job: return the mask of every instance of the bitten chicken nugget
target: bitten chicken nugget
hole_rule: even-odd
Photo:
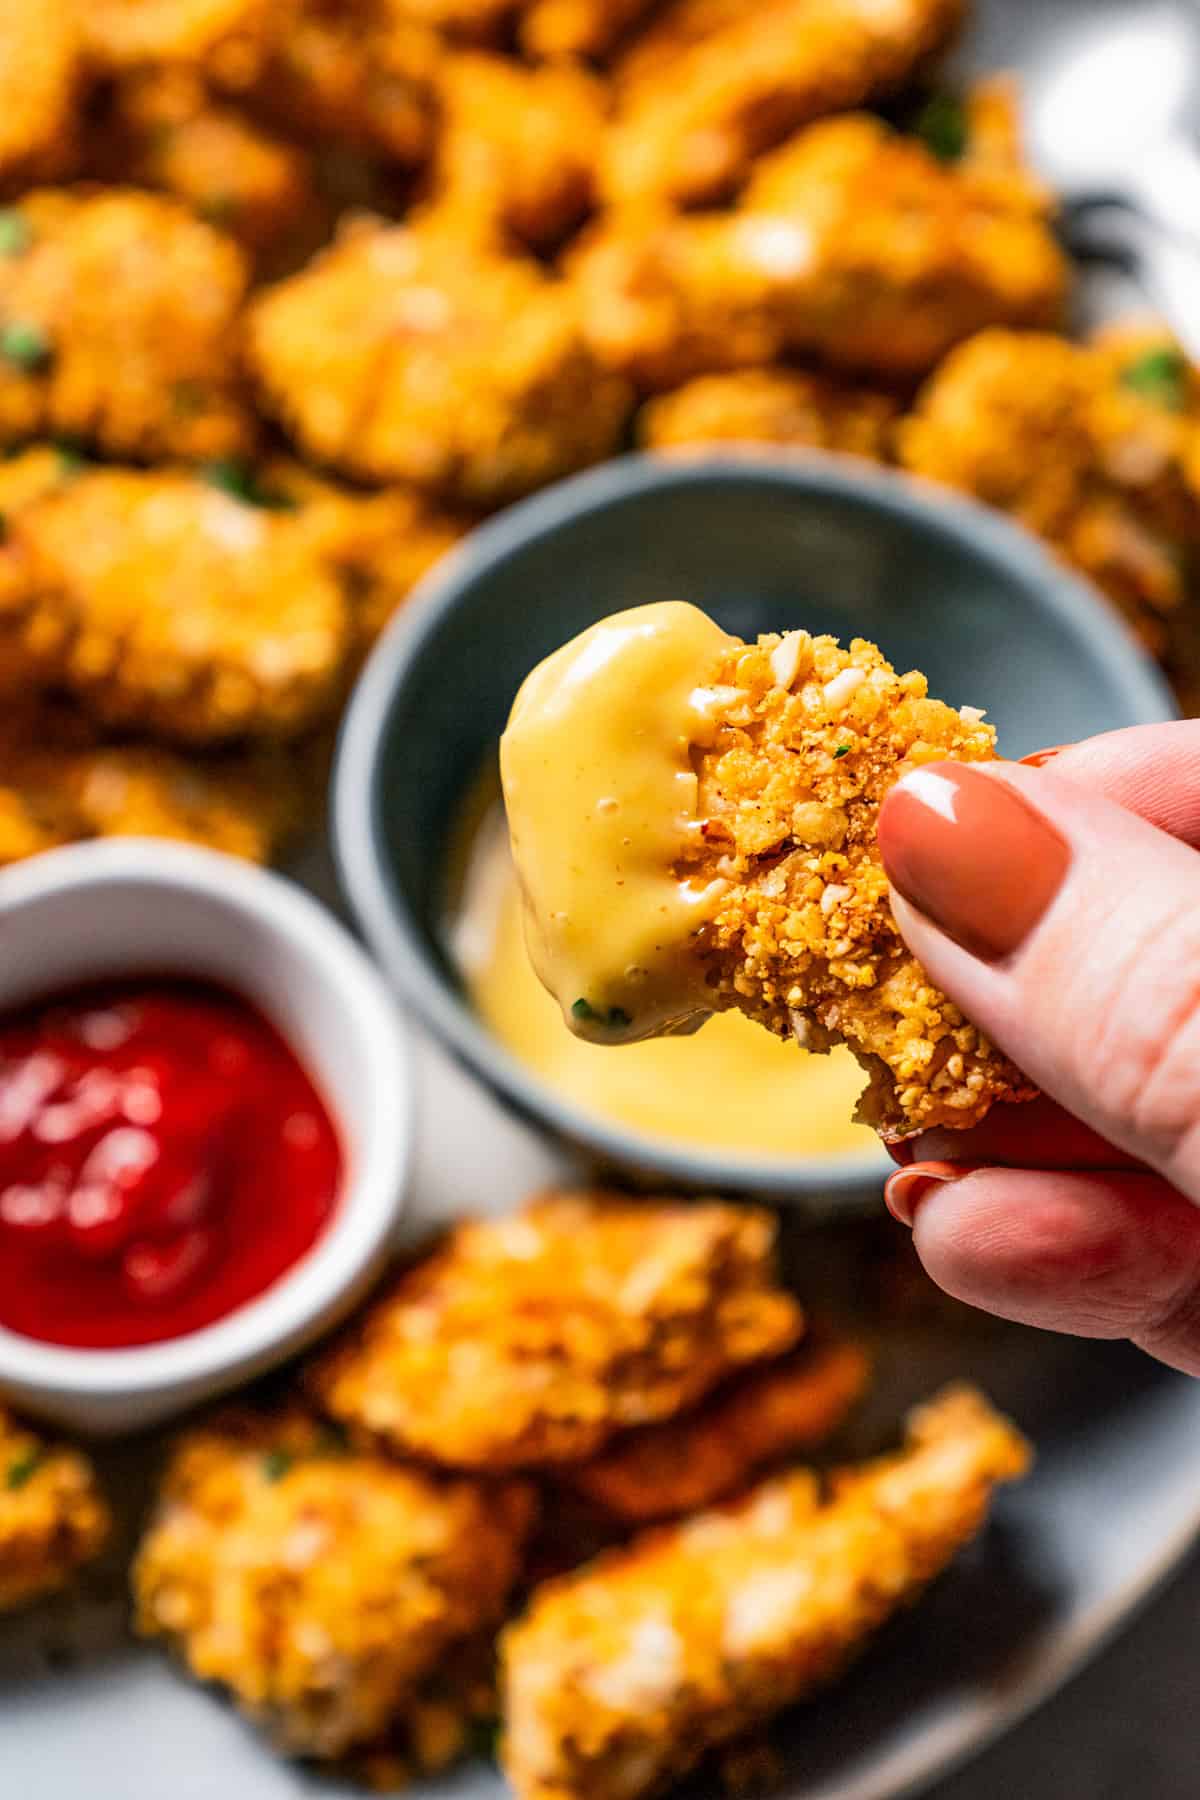
[[[441,77],[444,123],[435,170],[435,201],[457,213],[467,226],[538,249],[551,249],[579,224],[592,205],[594,173],[604,126],[605,90],[597,78],[573,66],[525,67],[503,57],[465,53],[445,59]]]
[[[764,1721],[838,1675],[886,1620],[915,1597],[983,1527],[993,1489],[1025,1473],[1029,1451],[1017,1432],[971,1389],[950,1389],[910,1416],[906,1446],[894,1455],[835,1474],[827,1486],[803,1470],[765,1483],[738,1503],[647,1535],[632,1546],[536,1591],[526,1615],[507,1630],[502,1643],[505,1770],[519,1800],[634,1800],[657,1793],[697,1764],[707,1751]]]
[[[766,1212],[721,1205],[634,1201],[598,1193],[560,1193],[539,1198],[511,1218],[463,1224],[397,1281],[342,1344],[313,1366],[311,1388],[326,1411],[398,1449],[453,1466],[494,1470],[552,1464],[593,1454],[618,1428],[665,1419],[695,1401],[739,1365],[780,1353],[798,1339],[803,1320],[796,1302],[778,1286],[774,1265],[775,1225]]]
[[[942,162],[914,138],[905,138],[870,116],[855,114],[815,125],[763,160],[735,212],[691,217],[655,212],[617,216],[584,241],[569,263],[580,292],[586,334],[601,363],[651,389],[677,386],[694,375],[767,363],[788,352],[814,355],[830,363],[892,379],[925,374],[952,345],[987,325],[1052,326],[1061,314],[1069,270],[1045,219],[1015,187],[1011,203],[993,180]]]
[[[1130,618],[1151,649],[1163,649],[1167,616],[1184,605],[1200,547],[1200,381],[1172,339],[1152,327],[1112,332],[1087,346],[1048,335],[995,330],[980,334],[954,352],[931,378],[899,433],[900,456],[909,470],[961,489],[1008,512],[1048,541],[1066,561],[1096,582]]]
[[[615,71],[621,98],[603,173],[608,194],[618,202],[639,202],[655,197],[673,202],[698,203],[729,197],[746,176],[754,158],[809,121],[861,105],[905,83],[954,33],[965,9],[961,0],[817,0],[762,0],[750,10],[739,0],[672,0],[634,43]]]
[[[112,456],[197,458],[223,455],[242,447],[251,437],[251,420],[238,390],[236,321],[247,281],[247,267],[237,246],[170,199],[129,190],[42,190],[1,215],[12,248],[0,258],[0,444],[48,434],[94,443]]]
[[[5,189],[34,180],[50,179],[61,173],[74,145],[75,114],[80,72],[80,46],[76,7],[72,0],[5,0],[0,10],[0,183]],[[0,258],[12,252],[0,229]]]
[[[286,736],[322,720],[336,704],[352,642],[352,623],[340,583],[297,519],[244,504],[194,475],[95,469],[19,511],[10,524],[0,575],[0,660],[24,661],[32,675],[71,691],[102,724],[152,729],[173,740],[213,744],[245,735],[267,738]]]
[[[866,1352],[854,1342],[833,1340],[808,1348],[735,1378],[693,1413],[620,1437],[597,1458],[562,1472],[561,1479],[611,1518],[630,1524],[643,1524],[678,1516],[712,1504],[743,1487],[757,1468],[815,1450],[838,1429],[867,1386],[870,1366]]]
[[[519,692],[501,746],[501,769],[514,856],[526,901],[528,943],[535,965],[575,1034],[611,1046],[696,1025],[713,1012],[733,1008],[818,1052],[845,1042],[870,1075],[858,1113],[890,1142],[937,1125],[963,1127],[976,1123],[996,1100],[1031,1098],[1031,1085],[933,985],[896,930],[876,833],[879,806],[895,781],[936,760],[988,761],[995,756],[995,733],[976,708],[954,709],[929,698],[924,675],[895,673],[876,647],[858,638],[848,648],[801,630],[744,645],[695,608],[675,601],[634,609],[597,624],[537,667]]]
[[[464,505],[495,506],[608,455],[618,441],[632,402],[624,383],[601,372],[584,342],[573,292],[529,262],[492,253],[454,232],[427,223],[421,227],[354,230],[307,270],[265,292],[249,311],[249,358],[265,402],[316,460],[375,482],[408,481]]]
[[[170,1640],[197,1679],[221,1683],[285,1750],[326,1760],[379,1739],[398,1725],[446,1651],[499,1620],[517,1573],[535,1502],[525,1487],[442,1480],[373,1457],[348,1454],[327,1428],[296,1413],[277,1416],[238,1413],[182,1437],[165,1475],[158,1508],[132,1570],[138,1631]]]
[[[291,0],[87,0],[77,8],[89,57],[102,69],[119,71],[148,65],[179,64],[203,70],[208,77],[235,88],[245,87],[255,78],[276,40],[290,26]]]
[[[715,444],[766,443],[853,453],[881,461],[889,460],[894,425],[901,408],[891,395],[807,371],[773,367],[700,377],[646,404],[638,420],[639,439],[646,447],[658,450],[696,449]]]
[[[65,1586],[80,1566],[98,1555],[109,1535],[110,1518],[89,1461],[76,1450],[47,1443],[0,1408],[0,1613]]]

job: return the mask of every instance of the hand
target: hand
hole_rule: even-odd
[[[924,1267],[948,1293],[1002,1316],[1082,1336],[1131,1339],[1166,1363],[1200,1375],[1200,749],[1200,721],[1121,731],[1030,760],[1043,766],[937,764],[910,775],[893,790],[881,812],[879,836],[899,928],[934,980],[1041,1088],[1045,1097],[1027,1106],[999,1106],[973,1131],[932,1131],[899,1151],[906,1165],[888,1184],[888,1205],[913,1231]]]

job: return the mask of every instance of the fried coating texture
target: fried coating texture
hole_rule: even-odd
[[[606,156],[604,184],[610,199],[623,204],[655,198],[688,205],[729,198],[747,175],[755,157],[817,118],[860,106],[900,86],[952,37],[963,16],[962,0],[764,0],[750,10],[739,0],[672,0],[617,64],[616,75],[622,98]]]
[[[1030,1455],[1018,1433],[972,1389],[950,1389],[910,1416],[906,1446],[896,1454],[836,1473],[826,1486],[805,1470],[765,1483],[736,1504],[645,1536],[631,1547],[536,1591],[526,1615],[507,1630],[501,1647],[506,1725],[503,1763],[518,1800],[634,1800],[657,1793],[697,1764],[707,1751],[768,1718],[834,1678],[886,1620],[916,1596],[982,1528],[995,1486],[1024,1474]]]
[[[427,1680],[446,1651],[501,1618],[533,1514],[533,1494],[523,1486],[444,1481],[373,1457],[347,1454],[321,1425],[295,1413],[276,1416],[238,1413],[183,1436],[163,1479],[159,1504],[132,1569],[137,1631],[168,1639],[196,1678],[228,1687],[239,1706],[289,1752],[327,1760],[384,1737],[423,1696]]]
[[[74,113],[80,82],[80,44],[75,6],[68,0],[5,0],[0,12],[0,183],[6,188],[57,176],[68,159],[74,138]]]
[[[334,468],[373,482],[410,482],[460,505],[488,507],[520,496],[549,481],[602,458],[615,448],[632,403],[623,381],[602,374],[584,342],[573,292],[529,262],[492,253],[462,235],[427,223],[421,227],[354,230],[306,271],[266,291],[248,313],[248,355],[265,404],[312,457]]]
[[[556,60],[578,57],[600,59],[608,55],[627,31],[653,10],[657,0],[526,0],[520,23],[520,39],[523,50],[532,57]]]
[[[988,325],[1053,326],[1061,316],[1068,268],[1043,215],[1031,210],[1026,190],[1014,183],[1011,193],[966,166],[952,167],[873,117],[855,113],[813,126],[761,161],[736,211],[691,217],[649,212],[616,217],[584,241],[569,265],[580,290],[587,336],[601,363],[652,389],[672,388],[699,374],[770,363],[786,352],[812,355],[835,366],[901,380],[922,376],[957,342]]]
[[[948,758],[976,763],[994,758],[994,732],[971,707],[960,713],[929,697],[921,674],[897,675],[875,646],[857,638],[846,651],[833,639],[799,632],[732,645],[715,677],[717,736],[699,759],[700,841],[690,871],[730,883],[696,940],[714,1010],[736,1007],[784,1038],[794,1035],[811,1050],[845,1042],[871,1076],[857,1115],[890,1142],[936,1126],[966,1127],[979,1121],[995,1101],[1031,1098],[1030,1084],[930,982],[896,931],[876,835],[878,808],[895,781],[923,764]]]
[[[80,1566],[94,1558],[104,1546],[110,1532],[110,1517],[90,1463],[79,1451],[50,1444],[21,1425],[0,1406],[0,1614],[67,1585]]]
[[[39,190],[11,211],[19,247],[0,259],[0,444],[51,435],[94,443],[112,456],[203,458],[236,452],[250,440],[252,426],[238,386],[236,324],[247,281],[247,266],[237,246],[170,199],[131,190]]]
[[[1048,541],[1064,560],[1094,581],[1128,616],[1151,649],[1161,650],[1167,633],[1164,618],[1185,605],[1200,546],[1200,381],[1168,336],[1154,328],[1111,332],[1086,346],[1048,335],[985,331],[956,350],[931,378],[899,433],[900,458],[911,471],[960,489],[1012,515]]]
[[[244,504],[188,474],[95,470],[22,509],[10,524],[0,583],[0,660],[24,662],[33,676],[71,691],[97,720],[109,726],[147,728],[178,742],[214,744],[243,736],[280,738],[321,721],[336,704],[353,636],[348,607],[335,572],[321,559],[298,520]]]
[[[700,377],[646,403],[638,418],[639,439],[648,449],[668,451],[732,443],[768,443],[856,454],[880,461],[889,461],[894,426],[901,407],[891,395],[808,371],[770,367]]]
[[[182,65],[202,70],[210,78],[234,88],[246,87],[257,75],[276,40],[290,23],[290,0],[87,0],[77,8],[89,58],[100,68],[118,72],[146,65]]]
[[[445,59],[441,79],[444,119],[435,174],[435,200],[461,215],[467,226],[540,250],[552,248],[579,224],[593,203],[594,174],[605,121],[605,88],[595,77],[572,65],[527,68],[503,57],[465,53]]]
[[[462,1224],[369,1309],[359,1328],[312,1368],[311,1388],[325,1411],[397,1449],[452,1466],[492,1470],[555,1464],[593,1454],[617,1429],[667,1418],[691,1404],[737,1367],[788,1349],[803,1329],[800,1308],[777,1284],[774,1262],[775,1225],[766,1212],[714,1204],[639,1203],[600,1193],[550,1193],[509,1218]]]
[[[862,1346],[847,1340],[831,1340],[739,1376],[693,1413],[622,1436],[596,1459],[564,1471],[562,1479],[576,1492],[597,1505],[610,1518],[631,1526],[664,1520],[706,1507],[741,1489],[757,1468],[814,1450],[835,1433],[862,1394],[869,1379],[870,1361]]]

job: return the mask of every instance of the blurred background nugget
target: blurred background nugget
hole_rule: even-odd
[[[10,1413],[0,1407],[0,1613],[67,1585],[80,1567],[98,1554],[109,1536],[109,1511],[98,1489],[90,1462],[78,1451],[53,1444],[20,1425]]]

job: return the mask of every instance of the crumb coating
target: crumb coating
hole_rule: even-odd
[[[834,639],[800,631],[731,647],[713,685],[716,742],[699,756],[701,836],[689,869],[729,882],[698,942],[714,1009],[738,1008],[784,1038],[794,1035],[813,1050],[845,1042],[871,1076],[858,1113],[890,1142],[935,1126],[969,1127],[997,1101],[1032,1097],[1029,1083],[931,983],[895,928],[876,832],[879,805],[898,779],[924,764],[949,759],[978,763],[995,758],[994,730],[968,707],[961,713],[928,696],[926,679],[916,671],[898,676],[875,646],[856,638],[847,651]]]
[[[373,1457],[351,1454],[322,1425],[296,1413],[275,1416],[238,1413],[184,1435],[174,1452],[133,1570],[136,1627],[143,1636],[167,1638],[199,1680],[219,1682],[283,1748],[325,1760],[383,1737],[422,1696],[429,1676],[448,1650],[501,1618],[534,1511],[532,1493],[524,1487],[443,1480]]]
[[[458,1225],[433,1252],[405,1273],[311,1374],[312,1390],[323,1409],[399,1451],[466,1468],[499,1469],[548,1465],[593,1454],[617,1429],[661,1420],[693,1403],[732,1370],[789,1348],[803,1329],[799,1306],[776,1282],[774,1221],[764,1211],[719,1205],[629,1201],[615,1195],[562,1193],[542,1196],[513,1217]]]
[[[899,404],[891,395],[813,372],[777,367],[769,367],[700,377],[646,403],[638,419],[640,442],[654,450],[698,449],[714,444],[767,443],[861,455],[879,461],[888,461]]]
[[[535,1591],[527,1614],[507,1630],[502,1645],[502,1688],[507,1726],[502,1760],[518,1800],[634,1800],[657,1793],[697,1764],[706,1751],[733,1738],[833,1679],[890,1616],[913,1599],[983,1527],[994,1487],[1024,1474],[1030,1456],[1018,1433],[971,1389],[949,1389],[910,1417],[906,1446],[893,1456],[835,1473],[826,1484],[804,1470],[765,1483],[736,1504],[644,1536],[631,1547]]]
[[[0,1613],[66,1586],[79,1567],[94,1558],[104,1546],[110,1532],[110,1517],[89,1460],[74,1449],[47,1443],[0,1406]]]

